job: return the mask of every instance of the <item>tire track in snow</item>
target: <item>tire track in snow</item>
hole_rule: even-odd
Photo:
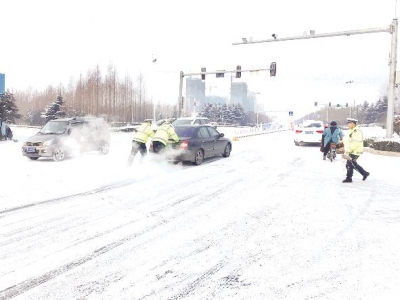
[[[197,206],[204,202],[212,201],[212,196],[223,192],[226,187],[239,181],[242,179],[235,179],[235,182],[229,182],[224,185],[220,185],[205,195],[195,195],[195,197],[201,196],[188,206],[184,207],[183,211],[179,211],[172,216],[168,218],[157,221],[157,223],[147,227],[137,233],[132,234],[95,250],[88,254],[56,269],[50,271],[40,276],[28,279],[20,283],[0,291],[0,300],[9,299],[19,295],[54,278],[69,271],[102,255],[122,245],[127,242],[145,234],[176,219],[180,217],[184,212],[192,209],[193,205]],[[180,199],[149,214],[154,215],[162,212],[174,207],[190,199],[192,198],[186,195],[184,201]],[[139,247],[142,245],[138,245],[133,248]],[[145,242],[151,242],[153,239]],[[82,196],[89,194],[85,193]],[[126,224],[122,226],[123,228]]]

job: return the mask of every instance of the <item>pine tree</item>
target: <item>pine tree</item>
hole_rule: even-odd
[[[46,106],[45,110],[42,114],[42,117],[46,119],[46,122],[53,120],[59,117],[65,117],[66,115],[66,113],[65,112],[61,110],[62,106],[64,103],[63,97],[62,96],[58,96],[56,101]]]
[[[5,93],[0,94],[0,120],[2,121],[6,121],[15,122],[15,119],[18,119],[22,117],[18,112],[19,110],[15,103],[15,100],[13,94],[9,92],[5,92]]]

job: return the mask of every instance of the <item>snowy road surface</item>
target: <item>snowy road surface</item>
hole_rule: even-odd
[[[107,156],[91,153],[57,163],[45,160],[31,161],[21,155],[20,146],[24,139],[34,133],[34,129],[14,128],[14,134],[20,142],[0,142],[2,180],[0,188],[0,299],[384,299],[398,299],[400,292],[400,182],[399,178],[400,158],[365,153],[358,161],[372,175],[364,182],[359,174],[354,175],[352,184],[342,184],[346,168],[341,158],[333,162],[323,161],[318,147],[296,147],[289,131],[244,138],[234,143],[231,157],[214,159],[200,166],[174,165],[149,160],[128,169],[125,164],[130,148],[131,133],[113,133],[111,151]]]

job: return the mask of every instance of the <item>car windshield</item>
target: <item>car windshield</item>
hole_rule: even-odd
[[[65,133],[69,123],[68,121],[49,121],[39,132],[39,133],[44,134],[61,134]]]
[[[180,137],[191,137],[193,136],[196,129],[197,128],[189,127],[175,127],[175,131],[179,138]]]
[[[183,119],[179,120],[175,120],[173,123],[174,126],[186,125],[190,125],[192,121],[191,119]]]

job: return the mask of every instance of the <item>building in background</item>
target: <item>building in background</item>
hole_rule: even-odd
[[[203,81],[199,78],[192,78],[188,77],[190,78],[186,78],[186,100],[185,98],[186,104],[185,115],[190,116],[188,115],[194,114],[201,111],[201,107],[203,107],[205,103],[205,82]]]
[[[0,94],[3,93],[5,93],[5,74],[0,73]]]
[[[243,107],[244,111],[249,111],[249,104],[247,95],[248,93],[248,87],[246,83],[242,82],[232,82],[231,85],[230,104],[239,104]]]

